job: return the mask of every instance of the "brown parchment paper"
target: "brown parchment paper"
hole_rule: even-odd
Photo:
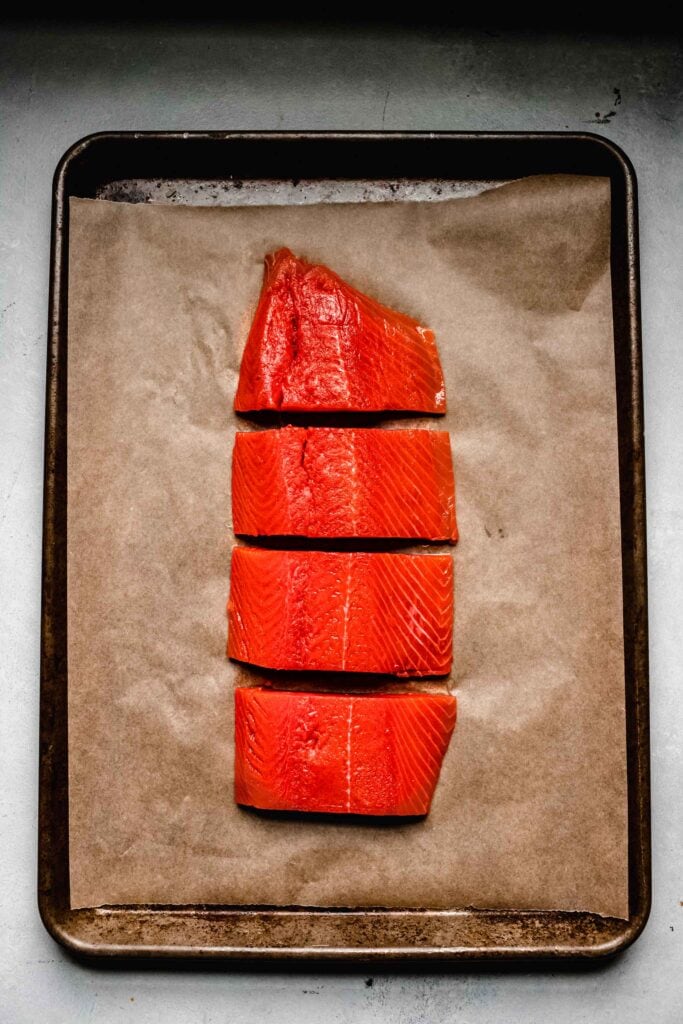
[[[436,203],[374,203],[248,208],[191,208],[72,200],[70,211],[68,461],[69,778],[71,905],[198,903],[582,910],[627,917],[626,779],[618,472],[609,257],[609,184],[607,179],[549,176],[525,179],[473,197]],[[263,255],[281,244],[332,267],[358,287],[435,329],[447,381],[448,415],[423,425],[452,431],[461,540],[456,549],[455,667],[450,684],[459,697],[459,718],[430,816],[422,822],[390,827],[270,819],[235,807],[232,796],[232,688],[257,678],[224,658],[231,542],[229,462],[235,430],[252,428],[231,411],[241,351],[261,283]]]

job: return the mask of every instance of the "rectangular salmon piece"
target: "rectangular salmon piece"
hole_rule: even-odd
[[[448,674],[452,663],[453,563],[450,555],[418,555],[268,550],[240,546],[233,549],[228,617],[228,657],[271,669],[375,673],[417,677]]]
[[[422,429],[393,430],[286,427],[276,430],[236,434],[232,464],[232,503],[234,532],[254,536],[296,536],[313,537],[408,538],[455,542],[458,537],[455,514],[455,492],[449,433]]]
[[[235,799],[238,804],[272,810],[392,816],[427,815],[456,720],[456,698],[445,694],[385,694],[373,695],[327,694],[271,690],[263,688],[238,688],[235,693]]]

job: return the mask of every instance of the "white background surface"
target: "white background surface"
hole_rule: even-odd
[[[2,840],[0,986],[0,1024],[71,1022],[233,1022],[458,1022],[464,1024],[544,1024],[550,1021],[676,1024],[683,1019],[683,655],[683,362],[682,319],[683,54],[673,41],[580,36],[550,36],[433,29],[386,32],[378,28],[168,28],[111,29],[102,25],[87,30],[23,29],[3,32],[0,43],[0,663]],[[416,971],[194,970],[87,967],[71,960],[46,934],[37,915],[35,894],[42,473],[51,183],[55,165],[66,148],[86,133],[107,129],[307,129],[532,130],[597,130],[621,146],[634,163],[639,182],[647,459],[652,725],[654,901],[651,919],[639,942],[617,960],[589,971],[434,969]]]

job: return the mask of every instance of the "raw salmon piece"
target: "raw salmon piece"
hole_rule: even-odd
[[[232,465],[232,499],[234,532],[249,535],[287,535],[313,537],[390,537],[456,541],[454,480],[448,432],[424,430],[335,429],[286,427],[278,430],[236,434]]]
[[[228,617],[228,657],[272,669],[384,673],[400,676],[422,676],[447,674],[452,662],[453,580],[451,555],[414,555],[268,550],[238,547],[233,549]]]
[[[391,310],[351,287],[326,266],[308,264],[285,248],[266,256],[263,288],[243,355],[235,405],[237,411],[272,409],[307,411],[361,411],[406,410],[429,413],[445,413],[446,406],[444,381],[433,332],[402,313]]]
[[[394,694],[372,695],[326,694],[280,691],[257,688],[238,688],[235,692],[235,801],[240,804],[271,810],[379,815],[427,815],[456,719],[456,700],[453,696],[437,694]]]

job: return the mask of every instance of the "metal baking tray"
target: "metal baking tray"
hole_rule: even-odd
[[[595,958],[614,954],[629,945],[645,927],[650,903],[648,672],[644,469],[635,174],[626,156],[599,135],[560,133],[382,133],[114,132],[92,135],[75,144],[60,161],[54,180],[48,349],[43,560],[38,894],[41,917],[52,936],[78,955],[102,957],[178,957],[370,961]],[[628,789],[629,919],[625,921],[585,913],[497,911],[457,908],[450,910],[319,909],[258,906],[123,906],[70,910],[69,894],[67,732],[66,535],[68,203],[71,196],[141,202],[150,201],[219,204],[256,201],[264,184],[294,201],[311,186],[329,198],[371,199],[390,195],[400,181],[451,195],[469,194],[479,186],[539,173],[608,175],[612,194],[611,257],[617,397],[622,546]]]

